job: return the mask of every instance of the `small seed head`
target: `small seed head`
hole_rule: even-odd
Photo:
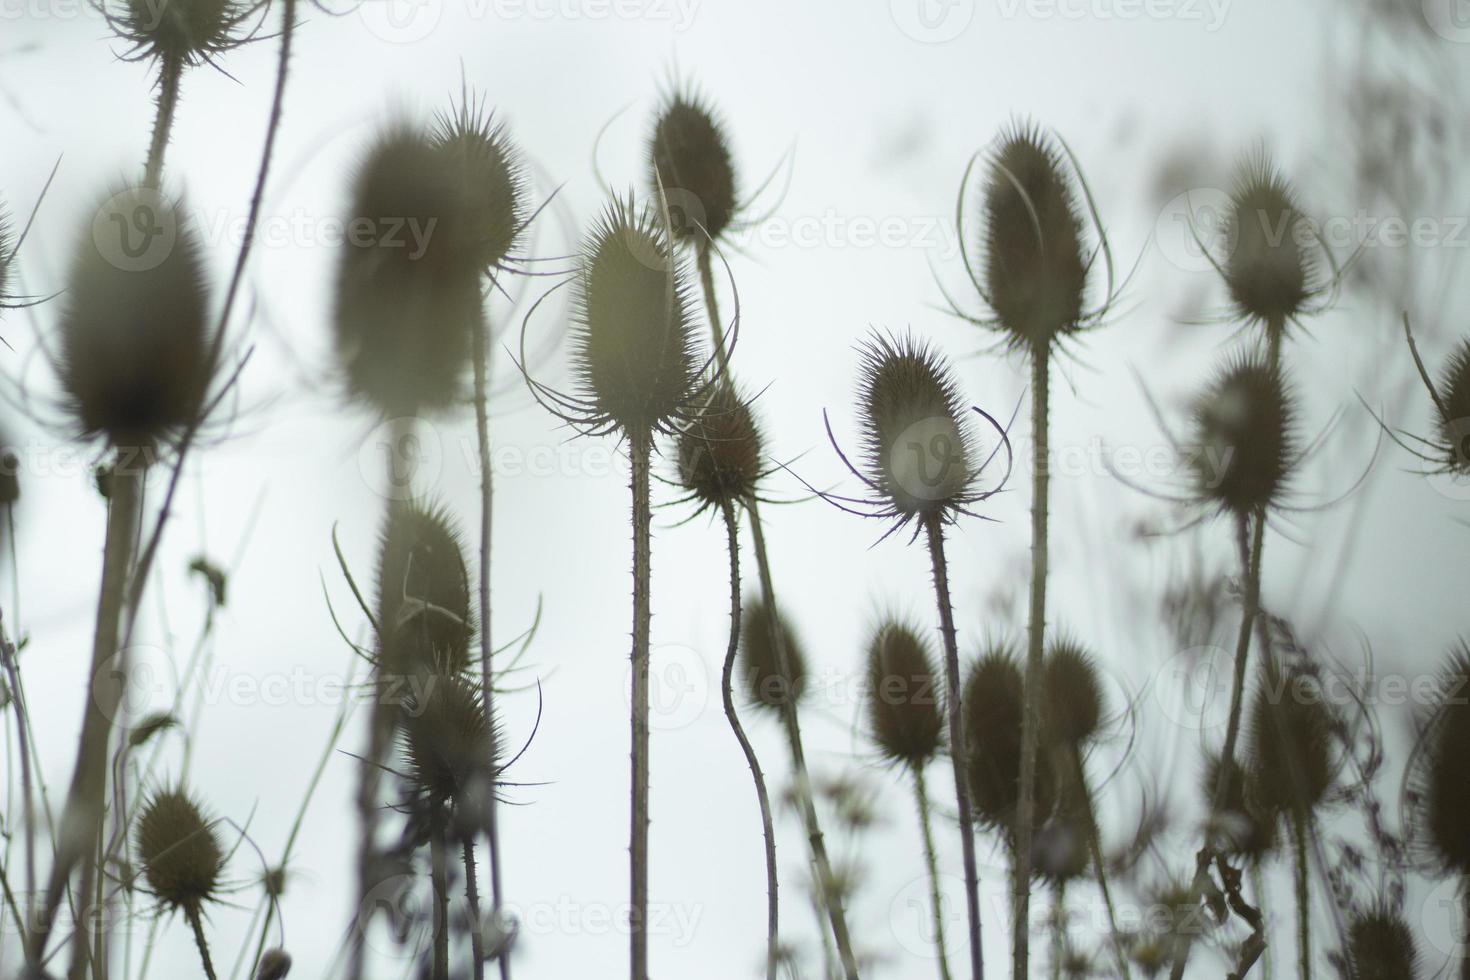
[[[870,643],[868,654],[867,675],[870,736],[883,757],[918,770],[937,756],[944,744],[944,725],[941,709],[942,681],[935,675],[930,645],[916,629],[900,620],[888,618],[879,625]]]
[[[224,855],[213,828],[203,815],[198,804],[181,787],[155,792],[145,804],[135,833],[138,857],[150,890],[170,908],[194,912],[216,896],[223,869]]]
[[[112,24],[123,38],[132,44],[137,52],[168,65],[191,66],[206,62],[216,55],[243,42],[236,34],[250,11],[249,7],[233,0],[123,0],[121,10]]]
[[[1077,641],[1065,637],[1052,641],[1044,663],[1044,712],[1049,721],[1047,735],[1058,744],[1070,750],[1076,750],[1096,735],[1101,725],[1104,701],[1098,670],[1092,658]]]
[[[1194,407],[1195,438],[1198,449],[1193,463],[1200,497],[1216,502],[1222,509],[1239,516],[1250,515],[1277,502],[1283,494],[1296,449],[1294,435],[1296,415],[1295,403],[1279,371],[1270,368],[1261,357],[1247,356],[1229,362]]]
[[[273,948],[266,951],[261,957],[256,971],[254,980],[282,980],[289,974],[292,964],[292,957],[282,948]]]
[[[415,670],[462,672],[469,667],[471,643],[477,632],[477,620],[472,606],[469,571],[459,527],[444,507],[415,504],[391,507],[380,540],[378,566],[379,619],[384,667],[391,673]]]
[[[1257,800],[1265,812],[1299,821],[1306,820],[1325,800],[1335,778],[1332,748],[1332,717],[1319,684],[1306,671],[1270,660],[1263,666],[1249,721],[1248,785],[1255,787]]]
[[[679,432],[677,446],[679,483],[704,507],[717,507],[750,499],[755,496],[762,473],[762,434],[749,403],[729,383],[719,382],[713,385],[691,414],[689,421]]]
[[[1462,641],[1451,653],[1441,673],[1438,701],[1420,732],[1420,743],[1412,759],[1409,776],[1410,822],[1413,841],[1428,863],[1445,876],[1470,876],[1470,824],[1464,816],[1470,812],[1470,768],[1465,764],[1470,755],[1470,646]]]
[[[1414,980],[1418,975],[1418,952],[1413,934],[1401,914],[1382,903],[1375,903],[1373,907],[1355,912],[1348,921],[1345,957],[1351,980]]]
[[[987,652],[973,665],[963,691],[963,713],[970,786],[977,821],[983,826],[1011,831],[1019,802],[1024,705],[1022,673],[1013,651],[1000,647]],[[1053,812],[1057,784],[1052,773],[1050,753],[1039,751],[1035,790],[1035,811],[1039,825]]]
[[[1297,206],[1292,188],[1263,153],[1247,165],[1232,195],[1228,217],[1228,240],[1233,244],[1225,266],[1225,278],[1232,300],[1241,316],[1275,330],[1283,330],[1287,320],[1301,312],[1311,292],[1312,264],[1310,252],[1303,248],[1308,222]]]
[[[454,113],[441,115],[436,121],[431,137],[432,145],[447,156],[449,170],[459,183],[459,194],[464,203],[463,219],[473,261],[483,272],[492,273],[513,253],[526,220],[527,181],[521,154],[505,126],[467,100]]]
[[[775,616],[764,597],[747,597],[744,603],[740,641],[741,667],[749,696],[753,704],[779,712],[788,704],[797,704],[805,692],[807,668],[804,652],[793,630],[784,617]],[[781,670],[783,653],[786,670]]]
[[[702,243],[706,237],[717,239],[728,227],[737,208],[734,168],[723,128],[709,105],[689,92],[679,92],[669,96],[660,110],[649,143],[650,186],[656,196],[661,185],[669,200],[675,239]]]
[[[1249,784],[1250,775],[1237,760],[1232,760],[1230,782],[1214,830],[1222,848],[1226,854],[1255,864],[1263,860],[1275,849],[1277,841],[1277,827],[1272,815],[1258,801],[1256,788]],[[1212,753],[1207,756],[1201,786],[1202,794],[1207,801],[1213,801],[1221,764],[1220,755]]]
[[[486,713],[477,685],[461,675],[429,676],[421,694],[412,695],[405,706],[402,738],[407,761],[408,782],[417,795],[434,805],[460,799],[477,786],[491,787],[497,774],[495,761],[490,750],[492,742]]]

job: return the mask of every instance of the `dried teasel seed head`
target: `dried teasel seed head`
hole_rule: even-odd
[[[486,274],[498,269],[514,250],[527,219],[527,180],[522,156],[504,124],[496,122],[492,113],[485,112],[473,100],[467,99],[451,113],[439,115],[431,133],[431,143],[447,157],[450,173],[458,179],[465,210],[462,216],[473,262]]]
[[[777,711],[799,702],[805,692],[807,669],[804,651],[788,621],[774,611],[762,596],[746,597],[743,607],[740,641],[741,669],[750,699],[755,705]],[[783,653],[786,670],[781,669]]]
[[[939,517],[968,502],[978,462],[971,426],[950,365],[930,344],[907,334],[902,337],[875,333],[859,348],[862,359],[858,398],[862,433],[862,447],[867,480],[901,521]]]
[[[134,47],[134,56],[154,58],[166,65],[189,66],[207,62],[217,55],[244,42],[237,33],[253,8],[236,0],[121,0],[119,9],[109,20],[122,38]]]
[[[1333,718],[1320,683],[1306,669],[1284,665],[1272,656],[1262,667],[1249,717],[1248,785],[1255,787],[1257,801],[1264,811],[1299,822],[1307,819],[1325,801],[1335,779],[1332,743]]]
[[[1349,980],[1414,980],[1418,975],[1419,956],[1413,934],[1402,915],[1380,901],[1368,908],[1353,912],[1347,924],[1347,944],[1343,954]]]
[[[417,794],[434,806],[463,798],[466,793],[493,786],[497,772],[488,720],[477,684],[460,675],[430,675],[420,692],[412,694],[403,707],[402,740],[407,762],[407,781]]]
[[[1277,825],[1271,813],[1258,802],[1256,789],[1249,783],[1249,774],[1237,760],[1232,760],[1228,788],[1213,830],[1216,840],[1224,854],[1256,864],[1263,860],[1273,852],[1277,843]],[[1213,802],[1222,761],[1217,753],[1209,753],[1206,757],[1201,784],[1201,792],[1206,801]]]
[[[1002,646],[987,651],[975,662],[964,685],[962,703],[969,781],[977,821],[983,826],[1011,832],[1019,801],[1024,703],[1022,673],[1014,652]],[[1039,823],[1053,812],[1056,783],[1052,777],[1049,753],[1038,753],[1035,808]]]
[[[1251,515],[1277,502],[1284,492],[1296,449],[1295,440],[1296,410],[1294,400],[1280,372],[1268,365],[1262,357],[1250,355],[1231,359],[1195,404],[1193,414],[1195,446],[1194,468],[1198,494],[1236,516]]]
[[[61,319],[60,378],[71,414],[84,436],[101,435],[117,447],[151,447],[197,421],[211,377],[208,300],[203,255],[178,203],[147,189],[128,188],[111,195],[99,206],[81,234],[72,257]]]
[[[1050,642],[1044,664],[1044,712],[1047,719],[1046,728],[1049,739],[1074,750],[1095,736],[1100,728],[1104,707],[1104,697],[1097,666],[1091,657],[1074,638],[1061,637]]]
[[[867,664],[867,690],[870,737],[883,757],[918,770],[937,756],[944,745],[944,722],[941,711],[941,682],[934,670],[934,660],[930,645],[913,625],[888,617],[878,625],[869,646]]]
[[[690,92],[675,92],[666,98],[658,113],[648,147],[651,188],[656,196],[661,186],[669,202],[674,234],[677,240],[693,240],[698,245],[708,239],[718,239],[729,225],[738,207],[732,158],[721,123],[708,103]]]
[[[1470,338],[1461,341],[1443,369],[1438,387],[1439,403],[1436,407],[1437,427],[1446,456],[1445,465],[1448,470],[1461,474],[1470,473]]]
[[[695,406],[686,425],[681,428],[677,442],[678,479],[681,486],[703,507],[718,507],[755,497],[762,474],[762,435],[749,402],[730,384],[722,381],[712,385],[704,398]]]
[[[1423,862],[1445,876],[1470,876],[1470,824],[1464,816],[1470,812],[1470,769],[1465,764],[1470,755],[1470,644],[1461,641],[1450,654],[1440,676],[1436,704],[1422,725],[1408,775],[1411,839]]]
[[[1303,247],[1309,230],[1306,217],[1300,212],[1292,189],[1263,152],[1245,166],[1230,199],[1227,229],[1231,249],[1224,268],[1227,287],[1239,314],[1248,320],[1265,324],[1268,330],[1284,330],[1286,321],[1300,312],[1312,291],[1313,264],[1310,252]]]
[[[666,429],[686,410],[699,388],[699,354],[690,309],[688,269],[675,254],[659,215],[648,209],[636,210],[631,200],[611,202],[583,243],[572,321],[572,342],[576,366],[594,413],[631,435]]]
[[[289,974],[292,964],[292,958],[283,948],[273,948],[266,951],[261,957],[253,980],[282,980]]]
[[[418,503],[390,508],[380,539],[377,574],[380,641],[382,645],[382,665],[390,674],[417,670],[462,672],[470,666],[470,647],[479,625],[472,605],[470,577],[460,529],[445,507]]]
[[[982,231],[985,285],[991,305],[1012,346],[1035,349],[1047,346],[1079,328],[1082,319],[1088,266],[1072,179],[1064,169],[1063,155],[1052,140],[1033,125],[1021,124],[1004,133],[990,160],[985,183]]]
[[[472,327],[478,318],[481,300],[478,240],[471,223],[475,208],[464,196],[464,186],[451,154],[442,151],[416,128],[399,123],[384,131],[371,147],[353,182],[334,292],[334,327],[336,348],[349,395],[394,418],[459,405]]]
[[[225,855],[210,823],[204,816],[198,804],[181,787],[154,792],[144,804],[136,832],[136,849],[149,889],[170,908],[194,912],[217,896]]]

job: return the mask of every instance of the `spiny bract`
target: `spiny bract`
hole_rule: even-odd
[[[982,251],[984,258],[984,279],[989,301],[1011,345],[1033,349],[1049,345],[1081,327],[1088,266],[1071,178],[1064,172],[1063,157],[1051,139],[1034,126],[1018,124],[1005,133],[991,157],[985,183]]]
[[[484,272],[493,273],[511,256],[525,223],[527,182],[520,153],[505,126],[467,99],[455,112],[439,115],[431,135],[432,144],[446,155],[451,173],[458,179],[465,210],[463,216],[473,262]]]
[[[1292,189],[1263,153],[1248,163],[1231,197],[1227,219],[1230,250],[1224,269],[1227,286],[1239,315],[1253,322],[1261,322],[1270,330],[1283,330],[1287,320],[1301,312],[1312,290],[1312,254],[1302,247],[1308,230],[1306,218],[1298,209]]]
[[[1419,735],[1419,743],[1411,760],[1408,782],[1412,840],[1425,863],[1444,876],[1470,876],[1470,824],[1465,815],[1470,812],[1470,737],[1470,646],[1462,641],[1451,653],[1441,673],[1437,700]]]
[[[202,905],[216,896],[223,869],[224,855],[210,822],[205,819],[198,804],[181,788],[156,791],[144,805],[136,830],[136,846],[140,863],[150,890],[170,908],[197,912]]]
[[[60,324],[61,340],[60,374],[70,411],[83,435],[103,435],[117,447],[150,447],[197,421],[210,380],[208,302],[204,263],[200,247],[178,204],[147,189],[125,189],[105,199],[83,231],[73,254]]]
[[[651,188],[656,195],[661,187],[668,200],[675,237],[681,240],[691,239],[701,245],[707,237],[715,240],[726,230],[737,208],[734,171],[730,151],[721,125],[712,109],[702,100],[687,92],[677,92],[666,99],[658,114],[648,149]]]
[[[720,507],[727,503],[737,503],[754,498],[762,472],[762,436],[750,404],[731,384],[721,381],[713,384],[706,395],[691,412],[688,423],[680,430],[677,441],[678,483],[703,507]]]
[[[1296,412],[1294,402],[1279,371],[1268,366],[1262,358],[1247,355],[1230,361],[1194,405],[1195,451],[1192,458],[1199,495],[1238,516],[1252,514],[1280,501],[1296,451],[1294,440]]]
[[[423,693],[413,695],[405,705],[402,738],[408,765],[406,776],[415,793],[434,805],[460,799],[468,792],[492,793],[497,772],[491,735],[483,701],[476,685],[466,677],[455,675],[432,675],[427,677]]]
[[[803,651],[790,625],[783,617],[775,616],[763,597],[749,597],[744,602],[740,638],[741,669],[751,701],[758,706],[778,710],[800,701],[805,689],[807,667]],[[783,655],[786,671],[780,669]]]
[[[122,0],[121,9],[112,19],[113,25],[125,41],[132,44],[135,56],[151,57],[167,65],[186,66],[209,62],[214,56],[242,42],[235,33],[253,8],[233,0]]]
[[[889,617],[878,626],[869,645],[867,669],[869,735],[885,758],[918,769],[938,755],[943,746],[944,721],[941,712],[941,684],[934,671],[930,645],[912,625]]]
[[[1344,952],[1351,980],[1414,980],[1418,975],[1418,953],[1413,935],[1402,915],[1380,902],[1371,907],[1352,914],[1347,926],[1347,946]]]
[[[1447,469],[1461,474],[1470,473],[1470,338],[1461,341],[1442,372],[1438,391],[1440,406],[1436,406],[1437,425],[1446,457],[1445,464]]]
[[[422,670],[460,672],[469,666],[471,641],[476,634],[477,622],[471,603],[471,584],[460,529],[444,507],[417,503],[390,508],[380,539],[378,563],[379,611],[383,667],[390,673],[417,669]]]
[[[632,201],[613,200],[601,215],[583,245],[572,318],[572,348],[592,423],[616,427],[631,435],[666,429],[688,409],[699,388],[700,362],[691,315],[687,269],[675,254],[658,214],[646,209],[636,211]]]

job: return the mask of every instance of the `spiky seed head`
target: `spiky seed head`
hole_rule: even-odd
[[[741,669],[752,704],[776,711],[782,710],[786,705],[799,703],[805,691],[807,668],[804,652],[793,629],[785,618],[774,612],[763,596],[746,597],[743,609],[740,641]],[[781,669],[783,653],[786,670]]]
[[[649,209],[635,210],[632,201],[614,200],[608,205],[583,244],[572,319],[572,342],[575,362],[594,414],[631,434],[667,429],[687,408],[699,387],[700,359],[690,309],[688,267],[676,256],[659,216]]]
[[[132,44],[136,52],[167,65],[197,65],[228,49],[239,45],[242,39],[235,35],[250,11],[249,7],[234,0],[122,0],[120,14],[112,23],[124,40]]]
[[[478,317],[481,299],[476,231],[469,224],[475,212],[461,192],[465,189],[451,158],[415,127],[397,123],[378,136],[354,178],[334,291],[334,325],[336,348],[349,395],[391,418],[447,408],[460,404],[472,327]]]
[[[679,484],[703,506],[717,507],[755,497],[762,474],[762,435],[749,401],[742,397],[731,384],[722,381],[713,384],[691,412],[688,423],[680,429],[677,442]]]
[[[1047,734],[1059,744],[1074,750],[1095,736],[1100,728],[1104,707],[1104,697],[1097,667],[1092,658],[1074,638],[1062,637],[1052,641],[1044,662],[1044,712],[1049,721]]]
[[[101,435],[117,447],[152,447],[196,421],[210,380],[209,303],[202,250],[178,203],[147,189],[127,188],[103,200],[79,238],[71,262],[61,320],[60,378],[75,425],[86,436]]]
[[[1418,975],[1418,952],[1413,934],[1401,913],[1379,901],[1367,908],[1355,911],[1350,917],[1347,926],[1347,944],[1343,957],[1348,967],[1348,977],[1352,980],[1414,980]]]
[[[706,237],[717,240],[729,225],[737,209],[734,167],[723,128],[711,107],[700,98],[687,92],[676,92],[667,97],[659,111],[649,143],[650,186],[656,196],[661,186],[668,198],[675,239],[702,242]]]
[[[173,910],[197,911],[202,905],[216,897],[223,869],[224,855],[213,828],[195,801],[182,787],[155,791],[144,805],[135,834],[138,858],[150,891]]]
[[[1263,153],[1246,164],[1230,199],[1227,228],[1231,250],[1223,270],[1232,300],[1241,316],[1275,330],[1284,329],[1287,320],[1301,312],[1311,292],[1312,254],[1306,249],[1307,219],[1298,208],[1292,188]]]
[[[497,270],[512,253],[526,221],[527,180],[521,154],[505,126],[468,99],[454,111],[438,116],[431,134],[432,145],[447,156],[450,172],[459,181],[468,245],[474,264],[487,273]]]
[[[879,624],[869,645],[867,669],[867,689],[870,736],[883,757],[918,770],[938,755],[944,744],[944,724],[941,708],[942,681],[935,674],[930,644],[913,626],[895,618],[888,618]]]
[[[1295,439],[1296,409],[1294,399],[1279,371],[1270,367],[1263,358],[1250,355],[1230,360],[1195,404],[1193,412],[1195,447],[1193,463],[1198,495],[1237,516],[1250,515],[1277,502],[1284,492],[1296,450]]]
[[[982,225],[985,285],[992,307],[1012,346],[1034,349],[1047,346],[1079,328],[1084,312],[1087,270],[1080,222],[1072,181],[1064,167],[1063,156],[1053,140],[1033,125],[1021,124],[1004,132],[990,160],[985,182]]]
[[[861,345],[859,400],[862,442],[867,479],[901,520],[939,516],[965,503],[978,463],[971,427],[949,362],[928,343],[909,334],[898,336],[875,333]]]
[[[1214,831],[1220,847],[1226,854],[1255,864],[1265,859],[1275,849],[1277,842],[1277,825],[1272,815],[1258,801],[1256,788],[1249,784],[1250,773],[1236,760],[1232,760],[1230,781]],[[1201,792],[1206,801],[1213,801],[1221,766],[1221,757],[1216,753],[1209,753],[1206,757],[1201,784]]]
[[[282,980],[289,974],[292,964],[292,958],[285,950],[278,947],[267,950],[261,957],[253,980]]]
[[[1461,341],[1442,371],[1438,392],[1442,408],[1436,405],[1437,427],[1447,458],[1444,463],[1448,469],[1459,474],[1470,474],[1470,338]]]
[[[1335,777],[1332,744],[1332,715],[1319,682],[1306,669],[1281,664],[1276,658],[1268,658],[1261,670],[1249,720],[1248,784],[1255,788],[1258,804],[1267,812],[1299,822],[1308,819],[1325,800]]]
[[[477,632],[477,619],[472,605],[470,578],[460,528],[444,506],[415,503],[390,508],[380,539],[377,574],[380,641],[382,645],[382,668],[391,674],[420,670],[459,672],[469,668],[471,643]]]
[[[1465,764],[1470,755],[1470,645],[1462,641],[1451,652],[1441,672],[1436,701],[1419,734],[1419,743],[1410,763],[1409,788],[1411,840],[1426,862],[1446,877],[1470,875],[1470,823],[1464,816],[1470,812],[1470,768]]]
[[[462,675],[430,675],[421,692],[412,694],[404,706],[402,739],[407,761],[407,779],[415,793],[433,805],[459,799],[481,786],[481,793],[493,787],[497,766],[490,750],[492,742],[487,716],[477,684]]]
[[[982,826],[1011,832],[1019,801],[1024,704],[1022,672],[1013,651],[1000,646],[984,653],[973,666],[963,688],[962,708],[970,786],[976,818]],[[1053,809],[1056,787],[1047,753],[1038,753],[1035,806],[1038,822],[1044,821]]]

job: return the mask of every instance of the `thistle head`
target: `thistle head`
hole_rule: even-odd
[[[370,149],[353,182],[344,243],[337,270],[333,314],[336,348],[349,395],[391,418],[459,405],[472,327],[479,315],[481,301],[478,238],[470,223],[476,212],[463,196],[464,184],[452,158],[416,129],[399,124],[382,133]]]
[[[700,360],[690,306],[688,269],[675,253],[659,215],[648,209],[636,210],[631,200],[610,202],[583,244],[572,319],[572,346],[591,419],[631,434],[666,431],[686,410],[700,389]]]
[[[1255,787],[1249,784],[1249,774],[1236,759],[1230,762],[1230,776],[1226,795],[1216,819],[1214,834],[1223,853],[1256,865],[1273,852],[1277,843],[1277,826],[1272,814],[1259,803]],[[1222,763],[1219,754],[1209,753],[1206,760],[1200,789],[1205,800],[1213,802]]]
[[[1247,784],[1255,788],[1257,802],[1264,812],[1299,822],[1307,820],[1325,801],[1336,777],[1333,753],[1333,717],[1318,679],[1305,668],[1284,664],[1273,657],[1267,659],[1262,668],[1248,722],[1250,736]]]
[[[1436,423],[1442,446],[1446,456],[1445,465],[1448,470],[1461,474],[1470,473],[1470,339],[1461,341],[1443,370],[1438,388],[1438,403],[1436,407]]]
[[[1461,641],[1452,652],[1441,671],[1436,703],[1422,726],[1408,772],[1408,810],[1411,838],[1425,863],[1444,876],[1470,876],[1470,824],[1464,816],[1470,812],[1470,771],[1465,762],[1470,756],[1470,646]]]
[[[667,96],[659,110],[648,146],[650,185],[656,196],[661,188],[669,201],[674,237],[681,242],[692,240],[697,244],[718,238],[727,228],[738,207],[732,158],[723,128],[711,106],[699,97],[687,91],[678,91]]]
[[[1296,451],[1295,438],[1296,406],[1279,370],[1273,369],[1262,358],[1251,355],[1231,360],[1194,405],[1195,475],[1199,497],[1216,503],[1224,510],[1237,516],[1251,515],[1279,501],[1284,492]]]
[[[481,695],[476,683],[462,675],[429,675],[421,691],[413,693],[405,703],[401,738],[407,761],[406,778],[415,796],[434,806],[464,799],[468,794],[492,792],[497,771],[491,732]]]
[[[416,670],[462,672],[470,665],[470,646],[477,629],[468,568],[459,527],[444,507],[416,503],[390,507],[380,539],[377,574],[379,627],[383,667],[392,674]]]
[[[884,758],[918,770],[939,754],[944,744],[944,722],[941,712],[942,681],[934,672],[931,646],[910,624],[888,617],[876,629],[869,646],[867,662],[867,690],[870,737]]]
[[[964,686],[962,704],[969,781],[976,819],[983,826],[1011,831],[1019,802],[1024,704],[1022,671],[1012,650],[997,647],[983,654],[972,668]],[[1051,776],[1049,753],[1038,753],[1035,810],[1041,823],[1053,810],[1055,783]]]
[[[1347,924],[1346,947],[1341,954],[1349,980],[1414,980],[1418,975],[1419,956],[1413,934],[1401,913],[1380,901],[1367,908],[1353,912]]]
[[[1032,125],[1016,125],[1005,132],[991,156],[985,180],[982,231],[983,273],[989,301],[1010,345],[1032,350],[1047,347],[1080,328],[1083,320],[1088,265],[1072,177],[1065,171],[1063,155],[1052,139]]]
[[[738,503],[755,497],[762,474],[762,434],[749,402],[729,382],[719,381],[712,384],[690,413],[687,423],[679,431],[677,441],[678,482],[702,508]]]
[[[1313,289],[1313,254],[1303,247],[1308,230],[1307,220],[1298,207],[1293,189],[1262,153],[1247,163],[1238,179],[1229,203],[1227,230],[1231,248],[1224,270],[1227,287],[1238,314],[1250,322],[1260,322],[1270,331],[1283,331],[1287,321],[1301,312]]]
[[[750,699],[755,705],[780,712],[787,704],[796,705],[805,693],[807,667],[804,653],[794,632],[785,618],[774,612],[764,597],[755,596],[745,599],[742,617],[740,643],[742,671]]]
[[[527,218],[527,179],[521,154],[505,126],[468,97],[455,111],[438,116],[430,136],[431,144],[446,157],[449,173],[458,181],[469,259],[487,274],[499,269],[516,247]]]
[[[949,363],[931,345],[908,334],[898,337],[875,332],[860,348],[862,360],[859,390],[859,406],[865,478],[889,514],[903,522],[951,517],[955,510],[974,500],[974,482],[980,462],[970,421]]]
[[[133,46],[129,57],[154,59],[166,66],[193,66],[211,61],[216,56],[243,43],[248,38],[240,37],[241,27],[256,7],[233,0],[121,0],[120,9],[109,17],[109,21],[122,39]]]
[[[1092,658],[1075,639],[1063,637],[1051,641],[1044,663],[1044,710],[1048,737],[1056,744],[1074,751],[1093,738],[1100,730],[1104,707],[1104,697],[1097,667]]]
[[[211,824],[204,816],[199,806],[182,787],[156,791],[145,801],[136,831],[136,850],[149,890],[171,909],[194,911],[217,896],[224,863],[224,853]]]
[[[149,447],[172,437],[198,421],[211,378],[209,303],[202,252],[178,205],[149,190],[130,188],[108,197],[79,238],[71,262],[61,321],[60,379],[72,417],[83,436],[101,436],[117,447]],[[144,232],[142,251],[127,251],[136,231]]]

